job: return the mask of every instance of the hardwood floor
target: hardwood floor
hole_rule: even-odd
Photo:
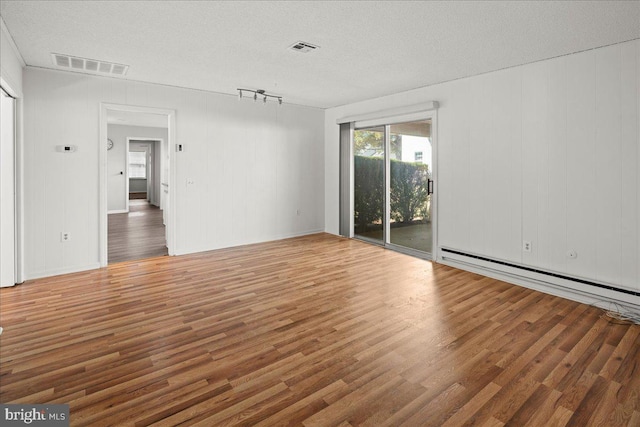
[[[0,323],[5,329],[0,338],[0,401],[4,403],[69,403],[72,426],[143,425],[173,426],[178,425],[431,426],[640,426],[640,326],[613,323],[595,308],[389,251],[372,245],[324,234],[317,235],[180,257],[161,257],[112,265],[104,269],[31,281],[16,287],[0,289]]]
[[[168,254],[165,239],[165,227],[162,220],[162,211],[145,200],[129,200],[129,213],[113,214],[108,215],[108,264],[154,257]]]

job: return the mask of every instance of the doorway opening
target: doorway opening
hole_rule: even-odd
[[[109,202],[115,206],[109,206],[108,231],[108,264],[167,255],[165,218],[162,200],[166,194],[162,190],[161,182],[166,175],[162,153],[167,151],[165,145],[167,128],[159,127],[125,126],[121,124],[108,124],[108,135],[112,142],[112,148],[122,140],[123,136],[133,132],[162,134],[164,138],[158,139],[126,136],[124,171],[118,172],[118,166],[122,164],[119,150],[108,154],[108,170],[113,171],[110,175],[115,178],[107,190],[110,195]],[[125,199],[125,213],[114,209],[118,201]],[[124,189],[120,183],[125,182]]]
[[[173,243],[173,232],[175,225],[174,206],[170,191],[175,169],[170,147],[175,135],[175,113],[171,110],[108,104],[101,104],[101,140],[105,141],[101,150],[101,216],[100,255],[101,267],[112,263],[174,254]]]
[[[162,150],[162,140],[142,139],[127,137],[126,169],[127,173],[127,180],[126,184],[127,190],[125,195],[128,205],[131,200],[138,200],[142,199],[147,200],[150,204],[160,207],[160,182],[162,179],[159,175],[162,169],[162,156],[157,155],[157,151]]]

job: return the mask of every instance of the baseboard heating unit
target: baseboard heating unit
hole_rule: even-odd
[[[449,248],[440,247],[440,255],[443,263],[459,268],[494,278],[574,300],[591,304],[597,301],[610,301],[623,304],[634,309],[640,309],[640,290],[635,290],[568,275],[547,270],[506,261]]]

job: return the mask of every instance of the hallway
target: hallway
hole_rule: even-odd
[[[152,205],[146,200],[129,200],[129,213],[113,214],[108,215],[108,264],[120,262],[168,255],[165,238],[165,227],[162,220],[163,212],[157,207]]]

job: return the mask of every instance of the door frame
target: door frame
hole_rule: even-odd
[[[99,259],[101,267],[106,267],[108,263],[108,235],[107,170],[107,117],[109,111],[115,111],[135,113],[147,113],[167,116],[169,157],[169,195],[168,199],[166,239],[167,241],[168,255],[172,256],[176,254],[175,244],[176,240],[177,206],[176,164],[175,153],[171,149],[176,139],[176,124],[175,120],[176,114],[175,110],[107,103],[100,102],[100,121],[99,168],[100,181],[99,186]],[[156,140],[159,138],[151,138]]]

